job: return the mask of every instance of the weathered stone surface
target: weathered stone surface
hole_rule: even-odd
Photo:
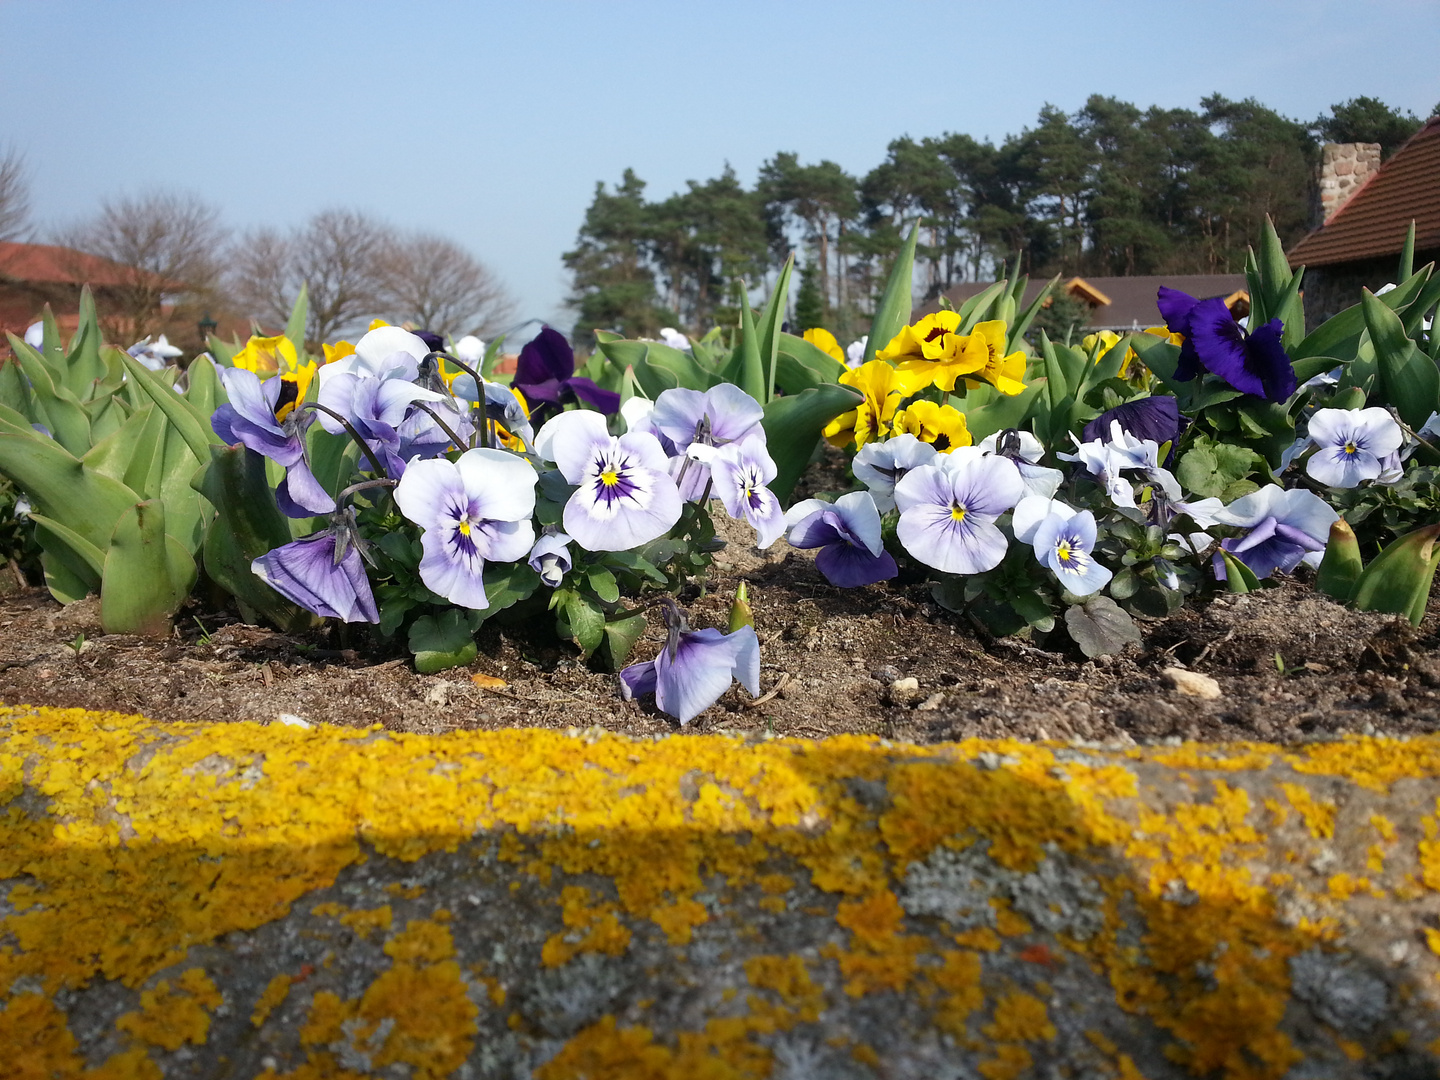
[[[156,724],[138,717],[18,708],[0,711],[0,1071],[7,1077],[918,1077],[1435,1077],[1440,930],[1440,740],[1355,739],[1295,749],[1246,745],[1106,749],[977,741],[924,748],[862,739],[752,743],[716,736],[637,741],[606,735],[511,731],[426,737],[320,727]]]

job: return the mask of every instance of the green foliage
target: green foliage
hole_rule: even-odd
[[[813,328],[824,326],[826,319],[825,303],[818,284],[817,274],[813,263],[807,262],[801,269],[801,284],[795,300],[794,317],[794,329],[797,334]]]
[[[1031,329],[1037,340],[1040,333],[1047,335],[1050,340],[1068,345],[1078,343],[1090,321],[1092,311],[1088,304],[1065,291],[1053,294],[1050,304],[1039,309],[1033,319]]]
[[[208,415],[172,388],[174,371],[156,377],[117,349],[102,346],[94,305],[87,290],[82,296],[79,330],[64,348],[47,308],[42,346],[37,350],[11,335],[15,361],[0,368],[0,472],[33,499],[35,535],[47,584],[56,598],[66,603],[99,591],[102,623],[108,632],[162,633],[197,578],[196,556],[212,508],[189,484],[214,442]],[[197,386],[212,408],[216,390],[208,360],[197,361]],[[53,432],[53,439],[35,429],[34,424]]]
[[[1331,115],[1318,117],[1313,126],[1324,141],[1338,143],[1380,143],[1382,159],[1388,159],[1407,140],[1419,130],[1422,121],[1410,112],[1392,108],[1375,98],[1363,95],[1332,106]]]

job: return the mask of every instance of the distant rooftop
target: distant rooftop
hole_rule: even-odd
[[[127,286],[135,283],[137,274],[145,274],[98,256],[61,246],[0,241],[0,281],[45,285],[75,285],[88,284],[95,288]]]
[[[1399,254],[1412,219],[1416,225],[1416,251],[1440,251],[1440,117],[1432,118],[1344,204],[1327,223],[1302,239],[1287,253],[1292,266],[1320,267]]]

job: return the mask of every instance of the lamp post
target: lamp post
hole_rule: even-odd
[[[208,339],[218,327],[218,323],[212,318],[208,309],[196,325],[200,335],[202,347],[208,346]]]

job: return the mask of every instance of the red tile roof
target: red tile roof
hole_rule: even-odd
[[[101,257],[60,246],[6,242],[0,242],[0,282],[79,285],[88,284],[93,287],[126,286],[136,283],[136,273],[148,276],[145,271],[136,271]]]
[[[1399,254],[1412,219],[1416,225],[1416,251],[1440,250],[1440,117],[1431,118],[1325,225],[1305,237],[1287,254],[1292,265],[1323,266]]]

